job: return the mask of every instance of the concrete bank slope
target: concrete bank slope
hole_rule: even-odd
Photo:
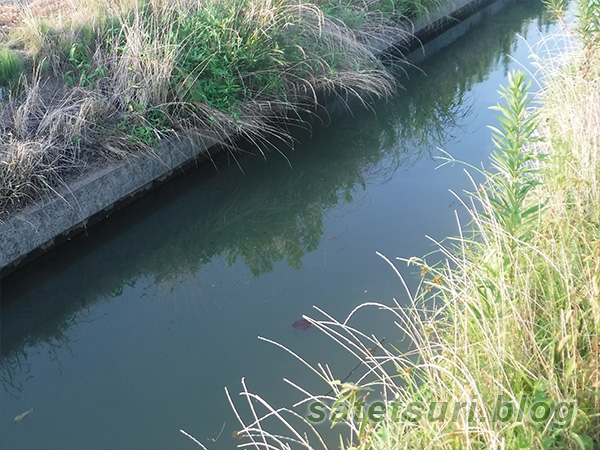
[[[31,205],[0,224],[0,277],[5,275],[103,218],[149,190],[185,169],[209,157],[217,149],[211,142],[200,144],[187,141],[162,142],[154,155],[134,155],[123,161],[114,161],[103,169],[87,174],[64,189],[57,196],[38,205]],[[404,30],[395,36],[386,37],[386,41],[395,42],[400,52],[411,53],[410,62],[419,63],[429,54],[426,44],[443,31],[451,29],[476,13],[495,4],[501,4],[511,0],[451,0],[443,6],[411,23],[407,23]],[[377,48],[380,53],[390,49]]]

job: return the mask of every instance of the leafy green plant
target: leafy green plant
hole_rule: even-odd
[[[597,53],[600,45],[600,0],[577,0],[577,10],[576,17],[577,19],[574,31],[578,39],[582,44],[584,50],[583,54],[584,62],[581,67],[584,76],[589,76],[592,60]],[[557,18],[562,21],[565,27],[569,28],[564,19],[569,1],[565,0],[543,0],[543,2],[550,13]]]
[[[336,18],[345,23],[345,25],[352,29],[360,29],[362,25],[366,22],[369,14],[376,13],[387,19],[392,19],[400,16],[417,17],[429,11],[443,3],[443,0],[322,0],[316,2],[321,7],[325,14]]]
[[[227,2],[211,2],[206,4],[204,8],[179,18],[172,37],[179,43],[180,49],[174,80],[174,87],[181,97],[193,102],[202,102],[220,110],[230,112],[236,110],[242,101],[256,91],[267,92],[276,92],[283,86],[280,72],[293,62],[289,57],[297,52],[287,52],[279,37],[280,30],[288,24],[288,16],[284,7],[280,3],[267,6],[258,1],[254,8],[273,8],[264,12],[275,13],[274,21],[268,22],[256,12],[247,8],[245,0],[234,0]]]
[[[578,0],[577,29],[579,39],[582,43],[584,50],[584,63],[582,69],[584,76],[589,76],[592,58],[595,56],[600,46],[600,0]]]
[[[116,127],[121,131],[130,136],[130,141],[136,143],[149,147],[155,147],[158,143],[160,134],[172,130],[169,118],[164,112],[157,108],[146,108],[142,105],[131,101],[128,97],[125,101],[128,109],[128,113],[124,114]]]
[[[443,3],[439,0],[396,0],[396,4],[398,11],[402,14],[409,16],[418,16],[425,13],[438,6]]]
[[[73,43],[69,53],[69,61],[72,63],[76,70],[70,70],[65,73],[64,78],[67,84],[72,86],[77,85],[81,87],[93,88],[98,80],[107,76],[107,69],[99,66],[97,67],[93,67],[93,63],[89,53],[89,48],[81,43]]]
[[[125,114],[117,125],[118,129],[129,136],[130,142],[140,144],[149,147],[155,147],[159,140],[157,133],[154,127],[147,123],[140,117],[135,115]]]
[[[359,29],[365,22],[368,9],[360,6],[361,5],[352,5],[352,3],[330,2],[325,2],[322,6],[323,12],[328,15],[339,19],[347,26],[351,29]],[[391,11],[387,11],[386,15],[390,15]],[[389,4],[393,7],[393,4]]]
[[[525,74],[521,72],[509,74],[508,85],[500,92],[506,103],[491,108],[501,113],[499,117],[501,128],[491,127],[496,148],[491,157],[492,165],[497,172],[490,178],[492,183],[490,200],[495,207],[494,212],[495,217],[512,236],[522,238],[530,231],[542,206],[541,204],[527,205],[528,195],[539,183],[536,177],[538,170],[532,163],[541,157],[525,146],[537,140],[534,135],[538,121],[536,113],[532,113],[527,109],[533,99],[528,93],[531,83],[526,82]]]
[[[564,17],[568,4],[568,0],[542,0],[545,6],[555,17],[560,18]]]

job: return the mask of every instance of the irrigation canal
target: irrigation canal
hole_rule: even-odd
[[[487,109],[499,101],[498,90],[509,70],[528,65],[529,48],[555,28],[544,15],[541,1],[518,1],[427,60],[402,83],[404,87],[392,101],[374,104],[374,111],[357,110],[302,135],[295,150],[269,151],[266,159],[255,153],[216,162],[218,173],[210,163],[171,182],[4,280],[2,286],[0,389],[0,449],[197,449],[197,445],[179,433],[180,427],[197,437],[211,450],[230,450],[240,443],[231,436],[238,427],[223,390],[224,385],[238,393],[242,376],[251,390],[281,407],[302,397],[282,381],[285,376],[318,393],[329,389],[286,352],[256,339],[260,334],[292,348],[311,363],[328,362],[335,375],[343,378],[357,362],[316,329],[298,330],[291,325],[305,314],[318,317],[313,304],[341,319],[363,301],[407,301],[399,280],[375,251],[394,257],[422,256],[436,250],[432,241],[457,234],[456,209],[464,221],[468,219],[449,189],[459,193],[472,187],[461,165],[439,167],[440,147],[458,159],[477,166],[486,164],[492,145],[487,124],[495,124],[494,112]],[[388,344],[403,348],[402,336],[385,315],[373,310],[357,316],[352,324],[386,339]],[[400,268],[413,288],[419,280],[418,269]],[[16,423],[14,417],[34,409]]]

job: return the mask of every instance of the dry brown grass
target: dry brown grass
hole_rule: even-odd
[[[274,125],[283,119],[300,121],[327,98],[357,96],[367,105],[370,99],[388,96],[394,91],[394,81],[375,56],[369,40],[385,40],[392,26],[383,19],[369,16],[361,30],[351,30],[341,21],[324,15],[319,7],[308,3],[264,0],[248,0],[235,3],[243,30],[225,28],[217,30],[222,45],[228,45],[244,32],[254,44],[273,45],[267,38],[277,31],[286,45],[295,45],[304,56],[292,63],[278,60],[277,51],[266,49],[272,64],[254,73],[240,73],[238,82],[243,85],[257,76],[276,77],[282,86],[277,92],[254,88],[246,92],[242,102],[233,109],[224,110],[187,97],[187,86],[203,75],[201,70],[188,77],[180,87],[173,84],[185,43],[177,39],[179,17],[208,7],[213,3],[198,0],[156,1],[144,2],[152,14],[145,14],[138,1],[95,0],[91,2],[59,0],[37,0],[27,5],[2,5],[0,9],[6,28],[10,28],[10,45],[26,57],[34,73],[0,107],[0,134],[5,145],[0,154],[3,164],[21,168],[22,179],[17,190],[11,177],[1,177],[0,214],[9,212],[58,189],[64,181],[80,173],[101,155],[123,157],[142,149],[148,150],[166,136],[186,135],[201,141],[221,143],[232,148],[235,136],[258,142],[270,136],[293,144],[284,126]],[[89,54],[84,69],[73,67],[76,63],[67,53],[92,30],[96,39],[84,45]],[[155,111],[162,120],[159,125],[149,119]],[[32,157],[22,156],[28,149],[32,151]],[[65,83],[65,74],[69,75],[71,82]]]
[[[56,17],[67,16],[74,13],[76,9],[74,2],[70,0],[35,0],[32,2],[9,2],[4,4],[0,4],[0,38],[7,37],[11,29],[15,29],[23,25],[27,19],[49,19]]]

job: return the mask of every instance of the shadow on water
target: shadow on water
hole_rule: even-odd
[[[222,260],[229,266],[243,261],[255,278],[270,272],[282,260],[295,269],[300,269],[305,255],[316,250],[322,242],[324,213],[339,204],[350,201],[370,184],[384,183],[400,170],[405,170],[422,158],[431,158],[431,153],[459,130],[471,107],[465,96],[475,84],[481,82],[498,62],[508,65],[508,56],[526,22],[538,17],[540,29],[548,25],[539,2],[518,2],[422,65],[423,71],[411,70],[409,79],[402,79],[403,90],[391,101],[372,105],[374,111],[360,110],[335,120],[326,128],[316,129],[312,137],[300,134],[298,140],[305,143],[294,151],[284,150],[287,160],[272,152],[265,159],[258,153],[238,157],[243,173],[221,156],[215,162],[220,174],[210,165],[205,165],[167,184],[90,230],[88,235],[76,238],[2,281],[1,348],[0,374],[3,386],[8,393],[18,397],[22,388],[20,379],[27,370],[28,353],[43,342],[51,349],[69,346],[68,330],[86,320],[86,311],[96,303],[120,296],[125,289],[144,277],[153,285],[168,288],[189,274],[197,274],[211,261]]]

